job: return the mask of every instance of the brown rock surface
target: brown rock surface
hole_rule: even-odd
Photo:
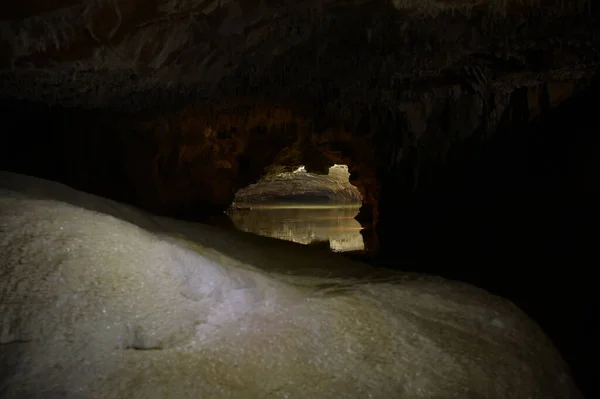
[[[382,173],[397,161],[418,155],[420,165],[445,156],[450,149],[483,129],[485,138],[493,135],[500,120],[513,118],[505,112],[516,90],[525,87],[530,117],[560,102],[585,85],[598,66],[598,8],[592,1],[464,1],[460,0],[322,1],[303,3],[282,0],[194,1],[172,0],[54,1],[27,0],[1,7],[0,38],[3,64],[0,96],[10,102],[17,98],[68,107],[57,124],[69,126],[58,141],[78,150],[67,153],[70,165],[77,165],[76,171],[67,172],[70,181],[83,189],[102,163],[124,164],[112,179],[129,188],[128,199],[151,210],[187,217],[203,217],[226,208],[236,190],[258,180],[272,164],[294,168],[301,164],[292,160],[306,158],[318,163],[307,168],[321,172],[335,162],[349,165],[353,182],[361,191],[370,212],[376,220]],[[423,167],[412,165],[405,183],[415,189],[427,179]],[[16,119],[29,126],[34,122],[17,119],[28,114],[27,105],[19,104]],[[76,109],[92,109],[84,121]],[[79,147],[82,140],[88,143],[88,151]],[[54,111],[47,116],[55,122]],[[118,191],[114,186],[102,190]],[[293,157],[284,155],[299,150]]]

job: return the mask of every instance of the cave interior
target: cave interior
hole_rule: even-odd
[[[215,222],[231,205],[237,193],[255,183],[303,167],[308,173],[325,176],[332,165],[347,165],[350,183],[357,188],[363,203],[358,216],[367,251],[356,258],[373,265],[442,276],[467,282],[512,300],[543,327],[572,368],[577,384],[591,398],[597,396],[598,298],[594,273],[598,263],[598,207],[600,203],[600,142],[597,99],[600,92],[600,4],[590,0],[422,0],[319,0],[303,3],[286,0],[144,1],[23,0],[0,6],[0,105],[3,114],[0,169],[59,181],[77,189],[133,205],[152,213],[197,222]]]

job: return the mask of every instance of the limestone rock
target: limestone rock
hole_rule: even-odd
[[[320,175],[308,173],[302,165],[292,172],[284,172],[266,176],[258,182],[238,191],[234,200],[234,206],[240,206],[244,204],[259,202],[273,202],[289,200],[299,198],[295,200],[308,202],[312,199],[318,199],[323,202],[342,204],[360,204],[363,198],[357,188],[350,184],[348,169],[346,165],[334,165],[330,170],[328,175]]]
[[[474,287],[437,278],[367,269],[346,259],[285,243],[152,216],[140,211],[52,183],[8,173],[0,173],[0,217],[0,376],[1,398],[55,397],[74,398],[246,398],[267,397],[322,398],[357,397],[386,398],[581,398],[565,366],[549,339],[514,305]]]

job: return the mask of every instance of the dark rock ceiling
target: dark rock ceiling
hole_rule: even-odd
[[[46,116],[44,126],[31,126],[30,111],[12,106],[15,131],[26,127],[61,130],[61,142],[78,143],[79,150],[66,152],[71,164],[81,165],[99,157],[92,152],[101,148],[105,159],[128,164],[113,180],[133,188],[127,200],[161,213],[202,204],[216,212],[226,208],[236,190],[255,181],[290,148],[302,148],[303,154],[289,159],[304,158],[307,169],[321,173],[333,163],[346,163],[367,204],[378,204],[380,173],[400,163],[414,172],[402,184],[415,188],[425,182],[420,165],[445,156],[459,143],[481,131],[480,137],[490,137],[504,121],[513,119],[515,106],[525,107],[530,118],[562,102],[587,85],[597,71],[600,58],[600,25],[597,2],[582,0],[370,0],[300,2],[281,0],[85,0],[24,0],[0,5],[0,99],[21,99],[93,111],[85,116]],[[87,190],[84,177],[71,183]],[[95,174],[79,165],[80,175]],[[413,159],[416,147],[420,148],[417,165]],[[174,198],[176,192],[187,193],[183,198]],[[76,138],[86,129],[86,139]],[[377,218],[376,209],[368,213]]]
[[[109,183],[131,188],[124,199],[152,210],[172,214],[174,209],[198,208],[199,204],[216,213],[226,208],[237,190],[259,179],[271,165],[283,162],[285,167],[296,167],[300,158],[310,171],[322,173],[334,162],[349,165],[352,180],[372,210],[368,212],[376,221],[381,184],[387,173],[401,167],[400,193],[412,192],[430,182],[432,164],[457,152],[467,140],[485,141],[518,119],[530,120],[583,90],[597,73],[600,59],[599,3],[589,0],[369,0],[300,2],[283,0],[59,0],[53,1],[25,0],[0,6],[0,99],[10,102],[19,99],[64,107],[61,112],[36,113],[38,122],[31,121],[31,111],[21,104],[9,106],[15,132],[27,128],[60,131],[61,139],[47,146],[60,148],[69,161],[59,167],[63,174],[75,174],[65,164],[78,165],[77,175],[69,177],[77,188],[87,189],[97,170],[114,170]],[[69,114],[68,107],[89,113]],[[126,165],[117,172],[114,163]],[[290,151],[303,152],[289,157]]]

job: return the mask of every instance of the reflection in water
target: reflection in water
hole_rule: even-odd
[[[227,213],[237,229],[243,231],[303,244],[309,244],[319,242],[329,242],[331,250],[336,252],[355,251],[361,251],[365,248],[362,235],[360,234],[361,226],[354,218],[359,212],[360,204],[345,205],[281,204],[257,205],[252,205],[251,209],[230,209]]]

